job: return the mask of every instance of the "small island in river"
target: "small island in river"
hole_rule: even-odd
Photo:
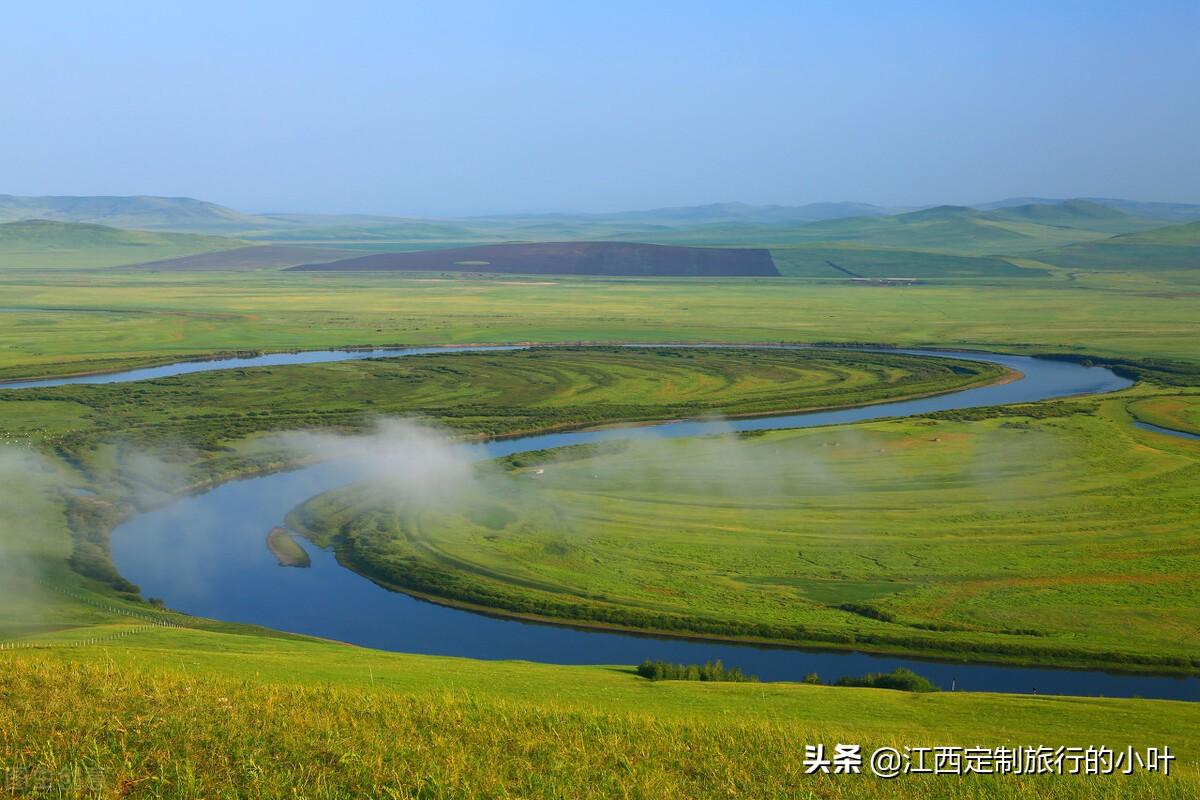
[[[308,554],[293,538],[289,531],[281,527],[273,527],[267,535],[266,539],[267,547],[277,559],[281,566],[306,568],[311,566],[311,561]]]

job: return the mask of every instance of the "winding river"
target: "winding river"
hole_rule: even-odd
[[[281,568],[264,545],[264,537],[298,502],[351,481],[357,470],[347,462],[330,462],[288,472],[232,482],[135,517],[115,529],[112,539],[113,559],[122,574],[142,587],[144,595],[163,598],[170,607],[193,615],[254,624],[387,650],[482,659],[514,659],[563,664],[634,664],[647,657],[689,663],[718,659],[768,680],[796,680],[814,670],[825,679],[910,667],[948,689],[1200,700],[1200,678],[962,663],[850,652],[761,646],[626,634],[518,621],[450,608],[389,591],[339,565],[332,553],[301,541],[313,561],[310,569]],[[1132,383],[1107,369],[1026,357],[969,352],[902,350],[896,352],[994,362],[1021,372],[1022,379],[934,397],[825,412],[721,421],[688,421],[531,436],[470,446],[480,458],[616,438],[688,436],[716,432],[808,427],[1119,390]],[[0,388],[128,381],[209,370],[446,352],[453,348],[413,348],[375,351],[320,351],[178,364],[106,375],[3,384]]]

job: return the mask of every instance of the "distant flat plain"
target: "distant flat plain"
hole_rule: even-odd
[[[541,342],[710,342],[875,343],[1004,349],[1019,352],[1068,352],[1129,358],[1164,358],[1200,362],[1200,271],[1092,273],[1040,279],[956,279],[911,286],[857,286],[842,281],[786,278],[738,279],[617,279],[415,276],[260,272],[246,273],[133,273],[117,271],[57,271],[36,275],[24,271],[0,272],[0,289],[6,309],[0,316],[0,378],[18,378],[136,366],[236,350],[287,350],[370,345]]]

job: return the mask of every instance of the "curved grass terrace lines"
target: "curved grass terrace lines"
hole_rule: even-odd
[[[402,357],[366,358],[367,353],[334,351],[219,362],[174,365],[185,372],[145,381],[141,370],[110,375],[103,384],[24,385],[0,391],[0,403],[10,436],[36,438],[103,482],[117,449],[131,445],[160,452],[171,441],[186,447],[165,457],[205,468],[194,481],[210,483],[262,470],[264,463],[282,464],[287,455],[270,449],[265,433],[331,428],[347,431],[369,428],[374,419],[387,416],[417,416],[440,423],[464,436],[486,438],[617,423],[692,417],[709,414],[756,415],[897,401],[994,383],[1012,374],[1004,366],[957,359],[923,359],[904,354],[764,347],[721,348],[588,346],[576,347],[417,349]]]

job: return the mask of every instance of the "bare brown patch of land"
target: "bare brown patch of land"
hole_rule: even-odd
[[[323,263],[306,264],[290,268],[299,271],[444,271],[490,273],[632,276],[775,276],[780,275],[768,251],[760,248],[726,248],[690,247],[623,242],[542,242],[501,244],[404,253],[382,253]]]

